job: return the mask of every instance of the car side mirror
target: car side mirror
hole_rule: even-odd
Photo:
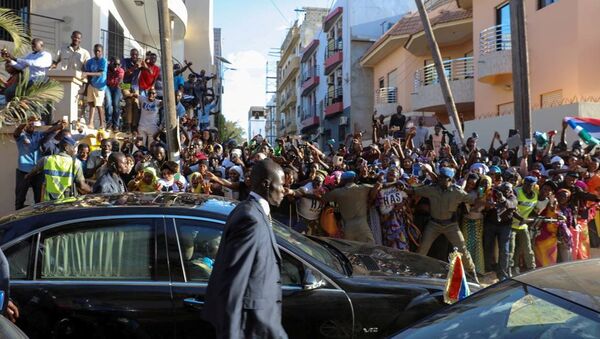
[[[306,267],[304,274],[303,280],[302,282],[303,290],[314,290],[326,285],[326,283],[322,278],[320,274],[313,272],[314,271]]]

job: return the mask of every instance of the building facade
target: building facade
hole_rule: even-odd
[[[303,114],[301,108],[302,99],[301,90],[301,85],[303,77],[300,67],[302,55],[302,51],[310,44],[320,29],[323,18],[327,15],[328,10],[324,8],[302,7],[303,17],[301,21],[296,21],[293,26],[289,29],[285,39],[281,46],[280,51],[281,56],[278,63],[277,88],[277,109],[278,119],[276,119],[278,124],[277,135],[295,135],[299,133],[302,128],[302,122]]]
[[[444,60],[444,67],[467,137],[477,131],[481,143],[488,145],[496,129],[504,136],[513,125],[512,57],[509,1],[495,0],[432,0],[427,2],[429,17]],[[600,88],[595,83],[600,67],[590,59],[600,52],[600,31],[586,29],[600,13],[600,3],[588,0],[578,1],[526,0],[526,15],[530,70],[530,85],[533,129],[542,131],[560,129],[561,119],[566,116],[600,116]],[[418,13],[410,13],[402,18],[367,51],[360,61],[362,67],[373,70],[372,93],[374,100],[373,109],[380,114],[388,115],[394,112],[396,105],[402,105],[409,115],[435,114],[438,120],[447,125],[449,121],[436,72]],[[576,137],[569,132],[570,138]]]
[[[386,27],[415,7],[413,3],[400,0],[379,1],[337,0],[321,23],[321,29],[304,49],[301,58],[301,96],[299,109],[301,116],[301,133],[310,139],[318,142],[324,146],[328,139],[333,139],[337,142],[343,142],[349,134],[361,131],[365,133],[364,139],[370,139],[373,99],[371,93],[372,71],[361,67],[359,63],[360,59],[369,48],[383,33]]]

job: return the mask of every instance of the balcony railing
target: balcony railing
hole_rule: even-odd
[[[443,65],[445,74],[449,81],[454,81],[458,80],[471,79],[474,77],[474,72],[473,57],[462,58],[444,61]],[[421,87],[433,84],[439,84],[439,78],[434,64],[432,64],[417,70],[415,74],[415,88],[416,92]]]
[[[319,75],[319,67],[320,66],[316,65],[309,68],[307,67],[303,67],[302,78],[302,80],[303,82],[315,77]]]
[[[378,104],[382,104],[397,103],[397,88],[395,87],[388,87],[384,88],[376,89],[375,94],[375,102]]]
[[[343,89],[342,87],[338,87],[333,89],[329,91],[328,92],[326,100],[326,106],[330,106],[331,105],[339,102],[343,102]]]
[[[511,50],[512,45],[511,38],[511,30],[510,25],[498,25],[487,28],[480,32],[480,55],[482,56],[494,52],[506,50]]]
[[[432,10],[443,4],[445,4],[449,2],[448,0],[424,0],[423,2],[424,8],[428,11]]]
[[[334,54],[335,54],[342,51],[343,49],[343,42],[340,38],[339,40],[335,39],[332,39],[328,41],[326,54],[325,58],[327,58]]]
[[[157,47],[137,40],[118,33],[102,29],[100,43],[105,47],[104,52],[107,57],[127,58],[130,57],[130,50],[134,48],[138,49],[140,57],[142,57],[149,51],[157,54],[158,58],[157,63],[160,63],[160,58],[161,50]],[[172,57],[174,63],[182,64],[182,62],[174,57]]]

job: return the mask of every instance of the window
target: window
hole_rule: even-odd
[[[541,95],[541,107],[543,108],[557,106],[562,104],[563,98],[563,94],[562,90],[558,90],[546,93],[545,93]]]
[[[558,0],[538,0],[538,9],[541,9],[554,3],[558,2]]]
[[[30,271],[29,268],[30,263],[31,251],[32,237],[31,237],[12,246],[5,251],[5,255],[7,258],[9,264],[10,274],[10,279],[27,279]]]
[[[384,79],[382,76],[380,79],[379,77],[378,84],[379,84],[378,87],[380,89],[385,87],[385,84]]]
[[[177,230],[182,261],[186,279],[189,282],[207,282],[212,271],[213,265],[221,238],[221,230],[216,228],[212,228],[206,225],[202,225],[200,221],[188,220],[177,220]],[[175,275],[181,269],[176,266],[174,267]]]
[[[0,2],[0,7],[10,9],[14,11],[16,15],[20,16],[25,25],[26,29],[29,25],[30,19],[30,15],[29,11],[30,7],[30,0],[4,0]],[[11,37],[6,30],[0,28],[0,40],[8,41],[12,41]]]
[[[302,285],[302,278],[304,275],[304,267],[302,263],[284,251],[281,251],[282,258],[281,271],[281,281],[282,285],[287,285],[298,286]]]
[[[496,8],[496,23],[498,26],[496,33],[496,50],[499,51],[508,49],[510,45],[511,41],[511,26],[510,3],[508,2]]]
[[[109,12],[108,29],[109,33],[108,42],[108,49],[105,45],[105,51],[108,51],[107,57],[115,57],[119,59],[124,57],[124,30],[114,16]]]
[[[500,116],[512,114],[514,113],[514,103],[512,102],[508,102],[510,103],[506,103],[498,105],[498,116]]]
[[[151,221],[139,219],[130,221],[124,220],[113,221],[96,221],[59,227],[42,234],[40,242],[40,253],[38,265],[41,279],[82,279],[105,280],[150,280],[153,274],[154,252],[154,228]]]

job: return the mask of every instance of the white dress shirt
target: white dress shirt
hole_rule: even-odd
[[[50,68],[53,62],[52,57],[50,53],[45,51],[39,52],[33,52],[22,58],[17,58],[16,62],[11,60],[11,65],[17,69],[22,70],[27,67],[29,67],[30,76],[29,80],[34,80],[45,77],[49,68]]]
[[[267,216],[270,216],[270,207],[268,201],[258,194],[252,191],[248,194],[251,196],[255,198],[259,203],[259,204]]]

